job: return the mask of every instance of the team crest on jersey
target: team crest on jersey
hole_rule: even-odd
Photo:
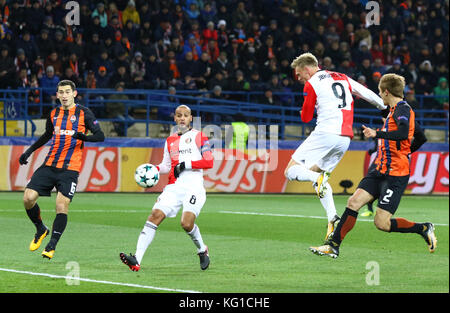
[[[188,144],[193,140],[189,137],[187,139],[186,137],[185,143]]]
[[[74,123],[76,120],[76,116],[74,115],[73,114],[70,118],[71,123]]]

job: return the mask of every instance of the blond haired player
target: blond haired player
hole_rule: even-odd
[[[120,259],[133,271],[138,271],[144,254],[154,238],[157,228],[166,217],[175,217],[182,206],[181,226],[191,238],[196,247],[200,260],[200,266],[202,270],[206,270],[210,263],[208,247],[204,244],[200,230],[195,222],[206,200],[206,192],[203,185],[203,169],[213,168],[213,158],[208,139],[204,133],[191,128],[192,116],[190,108],[184,104],[176,107],[174,119],[176,123],[175,133],[168,137],[165,143],[163,160],[157,167],[161,174],[169,173],[169,182],[160,195],[153,207],[152,212],[145,224],[143,229],[139,236],[135,255],[131,254],[120,253]]]
[[[305,97],[301,113],[301,118],[304,123],[311,122],[315,109],[317,113],[316,127],[310,135],[297,149],[292,156],[285,170],[285,175],[289,180],[306,181],[311,181],[327,214],[328,224],[326,239],[331,234],[338,219],[332,193],[332,189],[328,181],[331,173],[343,157],[349,146],[353,133],[353,117],[354,105],[353,94],[364,99],[381,110],[386,109],[381,98],[373,92],[344,74],[320,69],[316,57],[310,53],[304,53],[296,58],[291,64],[299,80],[304,86]]]

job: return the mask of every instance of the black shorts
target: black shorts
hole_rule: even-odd
[[[375,170],[371,170],[361,181],[357,187],[366,191],[376,199],[378,199],[378,207],[393,214],[395,213],[399,205],[402,196],[408,184],[409,179],[409,175],[405,176],[392,176],[381,174]]]
[[[55,187],[57,191],[62,193],[66,197],[72,200],[75,193],[79,174],[77,171],[70,170],[64,169],[60,169],[53,167],[43,165],[36,170],[27,186],[27,188],[34,190],[41,196],[50,196],[53,188]]]

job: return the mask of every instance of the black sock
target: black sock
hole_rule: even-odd
[[[411,233],[418,233],[418,234],[422,233],[424,229],[424,225],[422,223],[418,223],[412,222],[403,218],[391,218],[390,223],[391,221],[391,225],[390,232]]]
[[[37,201],[34,206],[30,209],[26,209],[26,212],[29,218],[36,227],[38,231],[43,225],[43,223],[40,214],[40,209],[37,203]]]
[[[52,233],[50,241],[48,245],[48,247],[55,248],[61,236],[64,231],[67,224],[67,214],[63,213],[58,213],[55,218],[53,224]]]
[[[339,246],[346,235],[353,227],[355,225],[358,214],[359,213],[348,208],[346,208],[335,230],[334,231],[333,236],[331,240],[333,244]]]

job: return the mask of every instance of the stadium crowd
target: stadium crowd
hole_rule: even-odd
[[[307,50],[316,55],[322,68],[345,73],[376,92],[378,80],[384,73],[395,73],[405,76],[407,81],[406,93],[408,101],[415,109],[418,105],[415,95],[448,95],[448,67],[449,1],[400,0],[380,1],[381,15],[379,25],[366,25],[366,16],[369,12],[360,0],[251,0],[247,1],[229,0],[151,0],[79,1],[80,14],[78,25],[67,25],[65,0],[0,0],[0,89],[11,88],[46,87],[54,88],[61,79],[72,79],[79,87],[92,88],[197,90],[211,92],[211,97],[224,98],[223,91],[264,91],[261,103],[289,105],[290,98],[272,96],[274,91],[302,91],[303,86],[295,81],[290,64],[295,57]],[[439,98],[426,104],[438,109],[448,109],[448,98]],[[44,101],[55,103],[56,99],[52,93],[44,94]],[[39,101],[39,95],[31,94],[32,101]]]

